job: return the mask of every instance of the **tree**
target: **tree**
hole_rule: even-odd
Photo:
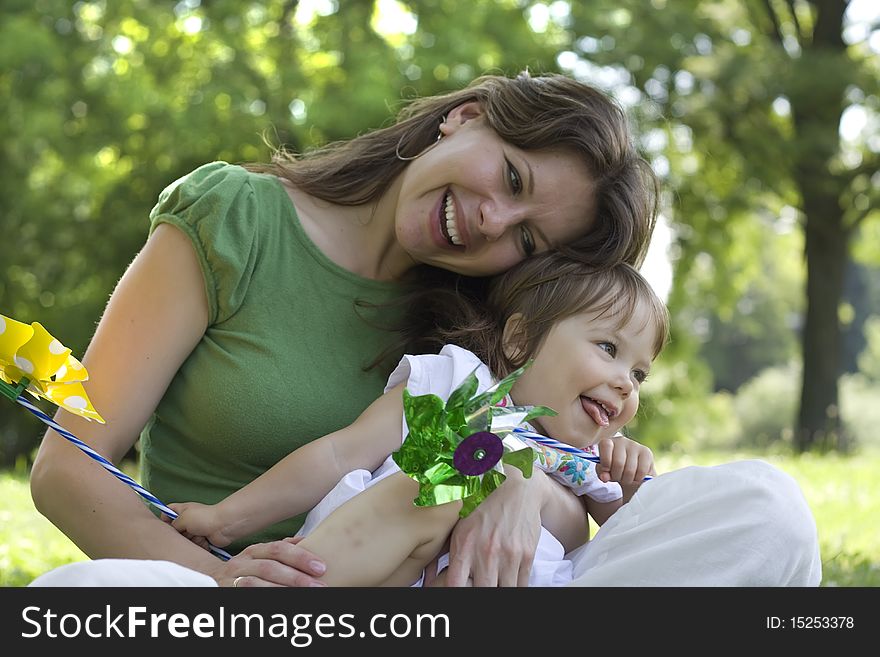
[[[589,74],[598,64],[618,73],[618,89],[631,82],[641,116],[655,125],[656,162],[677,196],[672,211],[677,230],[676,287],[670,300],[682,318],[695,303],[722,310],[740,298],[757,273],[752,252],[794,213],[804,235],[806,313],[802,331],[803,383],[795,437],[798,449],[846,447],[838,410],[838,380],[841,370],[841,329],[838,314],[853,235],[878,221],[878,123],[880,64],[868,41],[873,26],[863,26],[844,39],[849,3],[838,0],[744,0],[672,2],[654,0],[649,8],[640,2],[573,4],[571,69]],[[849,110],[868,116],[865,134],[848,140],[841,136],[841,117]]]
[[[862,83],[874,84],[865,88],[876,92],[879,88],[877,75],[870,76],[864,68],[855,66],[842,37],[846,5],[838,0],[818,0],[810,4],[806,21],[801,21],[796,6],[786,13],[767,2],[767,11],[772,27],[769,33],[782,50],[793,39],[798,48],[789,48],[792,67],[787,86],[791,103],[795,138],[802,145],[791,174],[800,194],[804,220],[807,273],[807,308],[803,344],[804,371],[798,422],[795,439],[800,449],[805,450],[815,444],[845,447],[839,411],[838,380],[841,370],[842,345],[839,311],[852,238],[874,204],[851,212],[848,201],[864,178],[880,169],[880,158],[866,150],[861,165],[850,167],[840,160],[841,149],[839,127],[850,89]]]

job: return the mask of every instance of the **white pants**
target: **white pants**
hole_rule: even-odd
[[[666,474],[645,483],[636,495],[604,524],[593,540],[568,555],[574,565],[574,579],[570,586],[818,586],[822,577],[815,522],[797,483],[789,476],[766,462],[750,460],[709,467],[692,466]],[[68,564],[38,577],[30,586],[215,586],[214,579],[170,562],[106,559]]]
[[[821,580],[821,565],[815,521],[798,485],[792,477],[762,461],[750,460],[709,467],[689,467],[660,476],[644,484],[633,498],[607,521],[592,540],[569,555],[574,563],[574,586],[818,586]]]

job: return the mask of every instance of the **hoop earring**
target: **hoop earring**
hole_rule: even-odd
[[[395,152],[397,158],[402,161],[412,161],[417,159],[436,146],[441,140],[443,135],[441,131],[438,131],[438,134],[434,142],[425,147],[422,151],[413,156],[402,156],[399,151],[403,136],[398,142]],[[441,125],[445,122],[446,117],[444,115]]]

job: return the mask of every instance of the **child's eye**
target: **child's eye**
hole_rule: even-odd
[[[639,384],[643,384],[648,377],[648,372],[638,369],[633,371],[633,377]]]
[[[610,355],[612,358],[616,356],[617,348],[615,344],[610,342],[598,342],[598,347]]]

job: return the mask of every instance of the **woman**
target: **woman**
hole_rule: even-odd
[[[385,327],[393,320],[411,321],[388,308],[435,283],[439,270],[448,289],[503,271],[531,254],[556,248],[596,264],[624,261],[637,264],[645,253],[656,215],[656,185],[649,168],[633,149],[623,112],[601,93],[563,76],[483,77],[464,90],[411,103],[396,124],[298,158],[282,156],[271,165],[242,168],[213,162],[166,188],[152,212],[150,237],[115,289],[84,359],[90,373],[89,395],[108,423],[99,427],[61,413],[60,422],[115,463],[141,438],[142,483],[161,499],[215,502],[241,487],[300,445],[348,424],[381,392],[387,370],[363,367],[381,353],[395,364],[404,348]],[[206,574],[223,586],[245,576],[251,585],[310,585],[324,571],[319,559],[281,537],[294,535],[301,518],[231,547],[237,556],[223,563],[178,534],[64,440],[50,435],[44,440],[32,471],[31,484],[35,506],[90,556],[169,560]],[[540,474],[525,481],[514,470],[497,493],[457,527],[451,539],[450,585],[472,579],[476,586],[525,584],[540,530],[540,507],[555,503],[586,531],[586,517],[577,499]],[[418,316],[400,330],[401,339],[418,335]]]

